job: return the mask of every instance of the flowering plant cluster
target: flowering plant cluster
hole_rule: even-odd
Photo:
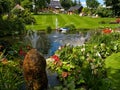
[[[10,51],[7,52],[9,52],[8,55],[8,59],[21,58],[23,59],[28,51],[29,49],[30,51],[31,47],[30,45],[25,45],[22,43],[17,43],[13,45],[12,46]],[[14,57],[13,58],[13,56],[14,56]]]
[[[109,28],[105,28],[107,29],[103,29],[102,31],[104,34],[108,34],[112,32],[113,31]]]
[[[60,50],[59,50],[56,52],[57,56],[56,55],[52,56],[54,59],[61,62],[61,64],[57,64],[51,63],[51,67],[49,62],[48,64],[49,68],[51,68],[58,73],[59,79],[61,82],[62,80],[62,85],[61,85],[63,88],[66,87],[69,89],[69,88],[73,88],[70,90],[80,89],[84,87],[85,90],[90,90],[88,89],[94,90],[98,90],[101,88],[99,87],[104,87],[108,89],[110,88],[109,82],[110,81],[106,82],[107,76],[105,65],[105,61],[104,59],[109,56],[114,52],[120,52],[120,44],[114,40],[113,39],[109,45],[107,45],[104,43],[96,43],[92,44],[88,43],[84,44],[85,45],[75,47],[67,46]],[[71,85],[72,87],[68,86]],[[74,87],[73,85],[74,83]],[[120,37],[119,38],[120,40]]]

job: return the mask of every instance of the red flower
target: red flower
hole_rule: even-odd
[[[25,56],[27,54],[21,49],[23,48],[20,48],[19,53],[20,56]]]
[[[53,55],[51,58],[55,60],[56,62],[60,61],[59,57],[57,55]]]
[[[112,30],[108,28],[107,28],[102,31],[104,34],[108,34],[112,32]]]

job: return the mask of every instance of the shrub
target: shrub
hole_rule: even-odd
[[[120,39],[120,33],[115,32],[111,33],[109,33],[105,34],[107,33],[100,34],[104,31],[96,32],[96,31],[91,34],[92,36],[90,40],[89,39],[89,43],[100,44],[100,43],[104,43],[109,46],[111,43],[111,42],[115,41],[119,41]],[[106,32],[106,31],[105,30],[105,32]],[[110,32],[111,32],[111,31],[110,30]]]
[[[52,30],[51,26],[48,26],[46,30],[47,33],[51,33],[52,31]]]
[[[19,90],[19,89],[23,83],[24,81],[22,75],[22,71],[20,69],[19,64],[12,61],[1,61],[0,64],[0,89],[3,90]]]
[[[14,14],[19,18],[23,19],[24,23],[27,24],[35,23],[36,22],[35,18],[31,15],[30,11],[26,9],[25,10],[15,9],[13,10],[13,14]]]
[[[23,19],[16,17],[11,17],[11,18],[3,20],[1,29],[0,32],[1,30],[0,36],[13,35],[19,35],[24,33],[25,28],[25,24],[23,23]]]
[[[69,33],[76,33],[76,28],[74,24],[68,24],[70,25],[65,25],[65,28],[69,28]]]
[[[112,15],[112,10],[106,8],[100,7],[99,7],[96,12],[99,16],[104,17],[111,17]]]

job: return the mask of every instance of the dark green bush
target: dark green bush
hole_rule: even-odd
[[[22,19],[23,19],[24,23],[27,24],[35,23],[36,21],[34,17],[32,16],[30,11],[26,9],[25,10],[15,9],[11,12],[14,14],[18,17]]]
[[[73,24],[64,25],[66,26],[64,27],[69,29],[69,33],[75,33],[76,32],[76,28],[74,24]]]
[[[99,16],[104,17],[111,17],[112,15],[112,10],[111,10],[107,8],[99,7],[101,8],[98,8],[96,12]]]
[[[102,31],[98,32],[99,31],[95,32],[97,31],[94,32],[91,34],[92,36],[90,40],[89,39],[89,43],[95,43],[96,44],[105,43],[106,45],[110,45],[112,43],[110,42],[116,41],[120,41],[120,33],[115,32],[115,33],[104,34],[100,34],[102,33]]]
[[[17,63],[12,61],[7,61],[6,63],[2,62],[2,64],[0,61],[0,90],[20,90],[21,87],[24,82],[23,75],[22,76],[22,71],[19,66],[19,65],[18,61]]]
[[[52,31],[52,30],[51,26],[48,26],[46,30],[47,33],[51,33]]]

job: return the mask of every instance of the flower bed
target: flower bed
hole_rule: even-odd
[[[58,88],[62,88],[60,90],[64,89],[77,90],[81,89],[86,90],[90,90],[88,89],[95,90],[107,90],[111,88],[109,78],[108,80],[107,74],[107,70],[105,67],[105,61],[104,59],[109,56],[113,53],[116,52],[120,52],[120,38],[118,38],[118,41],[114,40],[111,41],[108,46],[106,43],[97,43],[91,44],[89,43],[82,46],[76,47],[65,46],[65,47],[60,50],[57,51],[55,55],[50,58],[51,59],[47,61],[48,68],[58,73],[59,80],[60,80],[62,84],[60,86],[54,87],[54,89]],[[114,38],[113,36],[115,35],[112,35],[113,39]],[[57,63],[54,62],[58,61],[57,62]]]

